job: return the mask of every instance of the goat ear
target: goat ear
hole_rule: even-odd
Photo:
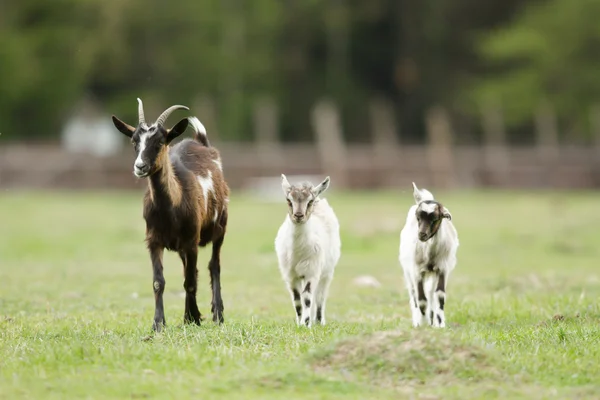
[[[448,209],[444,207],[442,207],[442,217],[448,219],[448,220],[452,220],[452,216]]]
[[[184,118],[176,124],[170,129],[167,130],[167,143],[171,142],[171,141],[179,136],[183,133],[184,133],[188,126],[189,122],[188,118]]]
[[[113,115],[112,118],[113,123],[118,130],[122,133],[131,138],[136,129],[128,124],[120,120],[120,119]]]
[[[328,175],[319,185],[312,189],[312,191],[315,197],[317,197],[327,190],[329,186],[330,182],[330,178]]]
[[[412,182],[413,190],[413,196],[415,201],[417,205],[422,201],[422,196],[419,190],[414,182]]]
[[[282,174],[281,177],[281,183],[284,194],[287,196],[291,188],[291,186],[289,182],[284,174]]]

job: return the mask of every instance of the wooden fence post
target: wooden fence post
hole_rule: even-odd
[[[426,122],[428,135],[427,154],[429,165],[432,176],[432,186],[436,188],[448,188],[454,185],[455,176],[454,161],[452,143],[452,132],[448,114],[442,107],[437,106],[427,111]]]
[[[276,166],[281,167],[284,163],[282,151],[279,141],[279,133],[277,105],[273,99],[268,97],[259,98],[254,104],[253,117],[256,143],[260,162],[267,171]]]
[[[552,176],[555,172],[560,153],[559,144],[559,137],[557,124],[554,112],[549,102],[543,101],[539,106],[535,114],[537,155],[539,160],[538,165],[540,169],[540,175],[542,182],[537,182],[543,186],[552,184]]]
[[[595,151],[595,159],[600,161],[600,104],[596,104],[591,107],[590,114],[590,120],[591,134]]]
[[[600,104],[596,104],[591,107],[590,112],[590,126],[594,149],[593,155],[593,159],[591,162],[593,173],[593,180],[596,186],[600,185]]]
[[[312,111],[312,124],[316,135],[318,151],[319,151],[323,173],[331,176],[340,187],[346,187],[348,183],[346,165],[346,149],[338,110],[336,106],[332,101],[326,100],[321,100],[315,106]]]
[[[373,163],[376,167],[377,172],[380,179],[380,183],[387,185],[394,183],[392,178],[395,176],[394,169],[398,157],[400,146],[397,134],[397,129],[393,107],[390,102],[382,98],[374,98],[369,103],[369,110],[372,134],[373,156]]]
[[[489,182],[485,183],[495,186],[508,186],[510,175],[509,173],[510,159],[506,139],[506,134],[502,112],[500,106],[495,103],[486,103],[482,110],[482,123],[485,145],[485,165]]]
[[[550,104],[544,101],[539,106],[535,115],[537,147],[540,157],[545,161],[552,161],[559,157],[559,137],[556,119],[554,112]]]

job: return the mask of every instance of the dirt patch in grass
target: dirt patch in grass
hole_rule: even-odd
[[[314,355],[311,361],[314,369],[318,372],[340,375],[346,379],[367,380],[374,385],[404,389],[425,385],[431,386],[474,383],[489,379],[498,380],[503,378],[501,371],[493,365],[489,352],[481,346],[466,343],[454,333],[447,330],[421,329],[413,329],[405,331],[396,331],[378,332],[371,335],[347,339]]]

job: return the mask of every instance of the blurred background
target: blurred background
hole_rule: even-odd
[[[137,120],[137,97],[143,98],[147,118],[154,118],[171,104],[185,104],[207,126],[210,139],[222,151],[227,179],[233,188],[255,187],[282,173],[312,176],[330,174],[336,187],[357,188],[407,187],[412,180],[437,188],[476,187],[544,187],[587,188],[600,186],[600,23],[600,0],[364,0],[178,0],[35,0],[9,1],[0,1],[0,188],[123,188],[144,187],[131,174],[133,155],[126,139],[113,128],[109,115],[114,114],[134,125]],[[172,123],[186,114],[171,116]]]

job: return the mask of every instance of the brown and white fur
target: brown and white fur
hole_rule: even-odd
[[[146,124],[142,101],[138,99],[139,124],[134,127],[113,116],[112,120],[117,129],[130,138],[135,150],[134,175],[140,178],[147,178],[148,187],[144,197],[143,216],[146,222],[146,241],[153,267],[153,287],[155,299],[155,311],[153,329],[159,332],[165,323],[163,300],[165,285],[162,262],[164,249],[178,252],[184,267],[184,289],[186,293],[184,321],[200,324],[202,318],[196,302],[197,282],[197,264],[198,246],[203,247],[212,242],[212,255],[208,266],[211,278],[213,322],[224,322],[220,280],[220,252],[226,231],[228,212],[229,189],[223,175],[221,159],[218,150],[210,146],[204,127],[196,117],[183,118],[169,130],[163,126],[166,120],[175,109],[189,109],[183,106],[173,106],[164,111],[153,124]],[[185,139],[172,146],[171,142],[185,131],[189,124],[195,132],[194,139]]]
[[[329,187],[330,177],[315,187],[309,183],[291,185],[284,174],[281,181],[288,208],[288,213],[276,236],[275,245],[280,271],[292,298],[298,325],[312,326],[313,321],[325,325],[325,308],[328,292],[341,251],[340,229],[336,215],[326,199],[319,197]]]
[[[405,225],[400,234],[399,259],[404,271],[404,276],[409,295],[414,328],[426,323],[438,327],[445,327],[445,319],[444,310],[446,298],[446,288],[449,276],[456,264],[456,255],[459,244],[457,232],[451,221],[452,217],[448,209],[434,199],[433,195],[426,189],[419,190],[413,181],[413,194],[416,205],[410,206]]]

